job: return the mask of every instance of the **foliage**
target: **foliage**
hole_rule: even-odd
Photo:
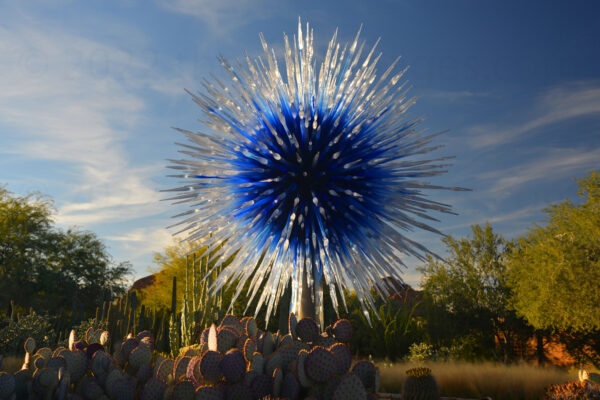
[[[570,382],[558,385],[550,385],[547,390],[545,400],[570,400],[574,399],[581,400],[600,400],[600,387],[597,385],[584,382]]]
[[[420,363],[434,361],[477,361],[481,359],[480,349],[476,337],[471,335],[455,337],[449,346],[443,346],[437,347],[426,342],[414,343],[410,346],[406,360],[412,363]]]
[[[359,304],[356,294],[347,295],[347,302],[350,314],[343,316],[351,321],[354,331],[351,341],[351,347],[356,349],[360,354],[389,359],[393,361],[404,357],[409,351],[410,346],[414,343],[421,340],[424,334],[422,321],[414,316],[415,307],[419,304],[411,304],[399,299],[383,299],[379,296],[375,296],[376,313],[371,311],[370,323]]]
[[[577,364],[581,365],[590,362],[600,369],[600,330],[585,332],[579,332],[570,330],[558,331],[558,335],[560,342],[564,344],[568,353],[575,358]]]
[[[92,312],[104,299],[116,297],[125,291],[125,280],[130,270],[130,264],[126,262],[115,264],[108,253],[105,246],[94,233],[75,229],[61,230],[55,227],[52,222],[53,209],[52,202],[37,194],[19,197],[0,187],[0,305],[7,308],[12,299],[18,305],[27,309],[32,306],[37,310],[56,312],[60,309],[67,310],[74,296],[83,304],[86,312]]]
[[[81,341],[85,341],[86,337],[86,333],[89,328],[92,328],[94,331],[100,329],[105,330],[109,329],[108,324],[104,321],[99,321],[94,318],[90,318],[82,321],[79,324],[72,327],[76,332],[75,336],[76,340]],[[65,335],[63,339],[57,343],[57,346],[69,347],[68,346],[69,335]]]
[[[433,345],[423,342],[418,343],[414,342],[409,348],[409,353],[406,358],[409,362],[416,363],[421,363],[427,361],[434,361],[438,359],[437,353]]]
[[[156,277],[153,284],[139,291],[141,301],[148,309],[163,310],[172,308],[173,277],[177,278],[176,302],[176,313],[183,312],[185,307],[189,313],[196,313],[195,318],[191,318],[185,322],[188,326],[193,319],[203,328],[218,320],[228,313],[240,316],[245,313],[246,309],[251,310],[256,303],[257,298],[249,305],[248,283],[238,297],[234,299],[236,283],[214,292],[211,287],[220,271],[230,263],[231,259],[226,260],[220,267],[215,267],[215,261],[208,262],[205,246],[197,248],[197,244],[186,241],[166,247],[162,253],[157,252],[154,256],[155,267],[149,271]],[[258,321],[264,321],[265,310],[261,310],[256,316]],[[271,318],[269,327],[273,328],[277,322],[277,318]],[[197,327],[192,325],[191,330],[197,332]],[[285,308],[286,322],[288,312]],[[196,272],[194,279],[194,268]]]
[[[17,321],[10,320],[8,324],[0,330],[0,353],[5,355],[10,354],[24,354],[24,342],[29,337],[34,338],[38,347],[46,347],[54,344],[56,339],[56,334],[53,328],[53,322],[51,317],[47,315],[38,314],[32,311],[28,314],[19,316]]]
[[[457,240],[449,235],[442,240],[448,248],[449,256],[445,262],[429,257],[428,264],[418,269],[423,275],[421,284],[424,291],[428,318],[428,332],[435,345],[449,345],[449,341],[461,336],[469,336],[479,341],[479,353],[483,355],[495,353],[495,343],[499,343],[501,352],[496,358],[508,361],[513,357],[512,351],[514,340],[531,335],[531,331],[521,319],[517,318],[514,312],[508,308],[510,289],[507,284],[505,260],[511,250],[511,243],[505,240],[501,235],[494,233],[492,228],[487,222],[484,228],[478,225],[472,226],[473,235]]]
[[[152,285],[140,290],[140,301],[149,308],[160,309],[167,309],[171,307],[172,285],[172,280],[175,275],[178,282],[185,282],[186,266],[185,254],[193,248],[191,243],[183,243],[179,245],[174,244],[165,248],[163,253],[158,252],[154,253],[154,263],[156,267],[149,270],[156,277]],[[179,290],[177,294],[177,303],[181,304],[183,297],[183,291]]]
[[[537,328],[561,329],[585,332],[600,329],[600,291],[597,286],[600,281],[600,171],[593,171],[586,177],[577,181],[578,185],[577,195],[583,200],[580,204],[573,204],[569,199],[544,210],[548,217],[548,224],[544,226],[536,226],[518,240],[518,250],[510,257],[509,284],[513,290],[512,303],[518,314],[526,318],[528,322]]]

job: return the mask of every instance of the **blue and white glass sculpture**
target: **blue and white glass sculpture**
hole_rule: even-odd
[[[188,240],[197,240],[215,252],[212,258],[218,264],[235,255],[233,261],[224,268],[212,286],[215,291],[237,279],[236,297],[248,281],[253,298],[258,295],[256,312],[265,304],[269,318],[290,280],[292,285],[291,311],[299,314],[302,297],[312,300],[318,315],[323,306],[323,281],[328,285],[334,308],[338,310],[342,289],[355,290],[365,311],[373,304],[372,288],[386,292],[381,283],[381,277],[399,277],[406,253],[422,260],[430,251],[404,234],[415,227],[440,233],[422,220],[434,220],[427,211],[451,212],[450,206],[427,199],[421,192],[426,189],[459,189],[434,186],[418,179],[442,174],[446,157],[429,160],[418,158],[435,148],[429,144],[436,135],[423,135],[417,128],[420,118],[408,119],[405,113],[414,100],[407,97],[407,87],[400,80],[406,70],[395,71],[397,60],[378,76],[376,68],[380,55],[375,54],[376,45],[366,52],[357,34],[353,42],[343,47],[337,42],[337,32],[330,41],[324,58],[318,61],[314,57],[313,32],[307,27],[304,33],[299,22],[297,35],[291,44],[284,34],[283,73],[273,50],[260,35],[265,57],[231,65],[224,57],[219,59],[231,79],[227,84],[216,78],[203,81],[204,91],[192,97],[202,110],[207,132],[182,131],[191,143],[181,145],[187,158],[170,161],[186,184],[172,190],[180,193],[171,199],[190,204],[191,209],[177,216]]]

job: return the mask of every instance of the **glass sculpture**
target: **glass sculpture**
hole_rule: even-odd
[[[226,83],[215,77],[203,81],[203,92],[191,95],[202,111],[207,130],[201,133],[182,130],[189,142],[180,146],[186,158],[170,161],[184,184],[171,190],[177,193],[170,199],[189,204],[190,208],[179,216],[180,233],[187,233],[186,239],[198,241],[210,250],[216,267],[232,257],[212,286],[214,292],[236,280],[236,299],[248,281],[252,298],[258,296],[256,312],[263,306],[267,307],[267,318],[272,314],[286,288],[291,281],[291,311],[303,316],[303,301],[316,309],[313,315],[322,316],[324,282],[327,286],[336,312],[344,301],[341,290],[355,290],[364,310],[373,306],[372,290],[387,296],[389,289],[383,283],[382,277],[401,277],[405,254],[423,260],[430,250],[406,236],[414,227],[440,233],[426,222],[437,220],[429,215],[430,210],[451,214],[451,206],[428,199],[422,192],[427,189],[462,189],[433,185],[420,179],[444,173],[448,157],[421,159],[422,155],[438,148],[430,143],[439,134],[425,135],[417,127],[422,118],[409,118],[406,111],[416,100],[407,97],[407,84],[400,81],[406,69],[396,70],[397,59],[379,75],[376,66],[382,54],[376,54],[377,43],[369,50],[359,40],[360,30],[350,45],[340,46],[335,32],[322,59],[315,59],[312,30],[303,31],[300,22],[292,43],[284,34],[284,53],[280,59],[260,35],[265,57],[232,64],[222,57],[218,57],[230,79]]]

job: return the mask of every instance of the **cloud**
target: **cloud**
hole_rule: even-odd
[[[508,223],[506,222],[525,220],[541,212],[541,210],[547,207],[547,203],[541,203],[511,211],[506,213],[493,215],[493,213],[486,217],[476,218],[471,219],[469,222],[465,222],[455,225],[442,227],[441,230],[444,232],[469,227],[476,224],[482,225],[489,221],[490,224],[499,223]]]
[[[165,248],[176,243],[174,238],[166,229],[147,227],[137,228],[120,235],[109,235],[104,238],[110,241],[119,242],[123,247],[129,250],[129,252],[133,258],[142,255],[156,251],[161,251]]]
[[[478,92],[468,91],[436,91],[429,93],[424,94],[425,98],[432,99],[448,101],[454,101],[466,99],[471,98],[475,98],[488,97],[492,94],[488,92]]]
[[[112,245],[117,246],[127,254],[127,259],[137,266],[134,272],[132,281],[148,275],[148,271],[154,270],[150,265],[150,260],[148,256],[156,252],[161,252],[169,246],[176,245],[178,241],[165,229],[148,226],[146,227],[136,228],[120,234],[114,235],[108,235],[104,238]]]
[[[545,156],[528,163],[500,170],[497,170],[479,175],[479,178],[494,182],[487,192],[496,197],[508,194],[514,188],[537,180],[556,179],[573,175],[582,169],[589,168],[597,168],[600,157],[600,148],[589,150],[578,148],[570,149],[552,149],[548,150]]]
[[[491,125],[482,125],[471,128],[472,134],[468,141],[471,147],[479,149],[486,147],[495,146],[513,142],[522,138],[524,134],[567,120],[587,116],[600,116],[600,81],[583,81],[563,85],[552,88],[539,98],[534,106],[530,118],[518,124],[499,127]]]
[[[33,161],[45,160],[65,166],[59,180],[69,179],[69,191],[64,197],[77,200],[59,204],[59,212],[56,220],[59,224],[74,225],[100,224],[117,219],[126,220],[159,213],[158,201],[161,196],[148,183],[157,170],[151,167],[132,167],[123,143],[142,116],[145,106],[144,98],[136,91],[141,82],[134,77],[149,75],[149,66],[138,58],[118,48],[56,29],[38,29],[28,26],[14,26],[9,29],[0,27],[0,90],[0,123],[7,128],[2,141],[11,145],[0,149],[0,153],[13,154]]]
[[[223,0],[219,1],[209,0],[157,0],[157,4],[162,7],[171,12],[177,13],[194,17],[203,21],[210,29],[214,33],[221,34],[241,27],[257,20],[263,20],[269,18],[278,2],[270,1],[268,6],[267,1],[239,0]]]

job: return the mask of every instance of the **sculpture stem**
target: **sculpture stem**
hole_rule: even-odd
[[[307,276],[307,269],[305,268],[302,275],[301,292],[300,308],[298,318],[298,320],[308,317],[314,319],[315,319],[315,302],[310,289],[308,285]]]

